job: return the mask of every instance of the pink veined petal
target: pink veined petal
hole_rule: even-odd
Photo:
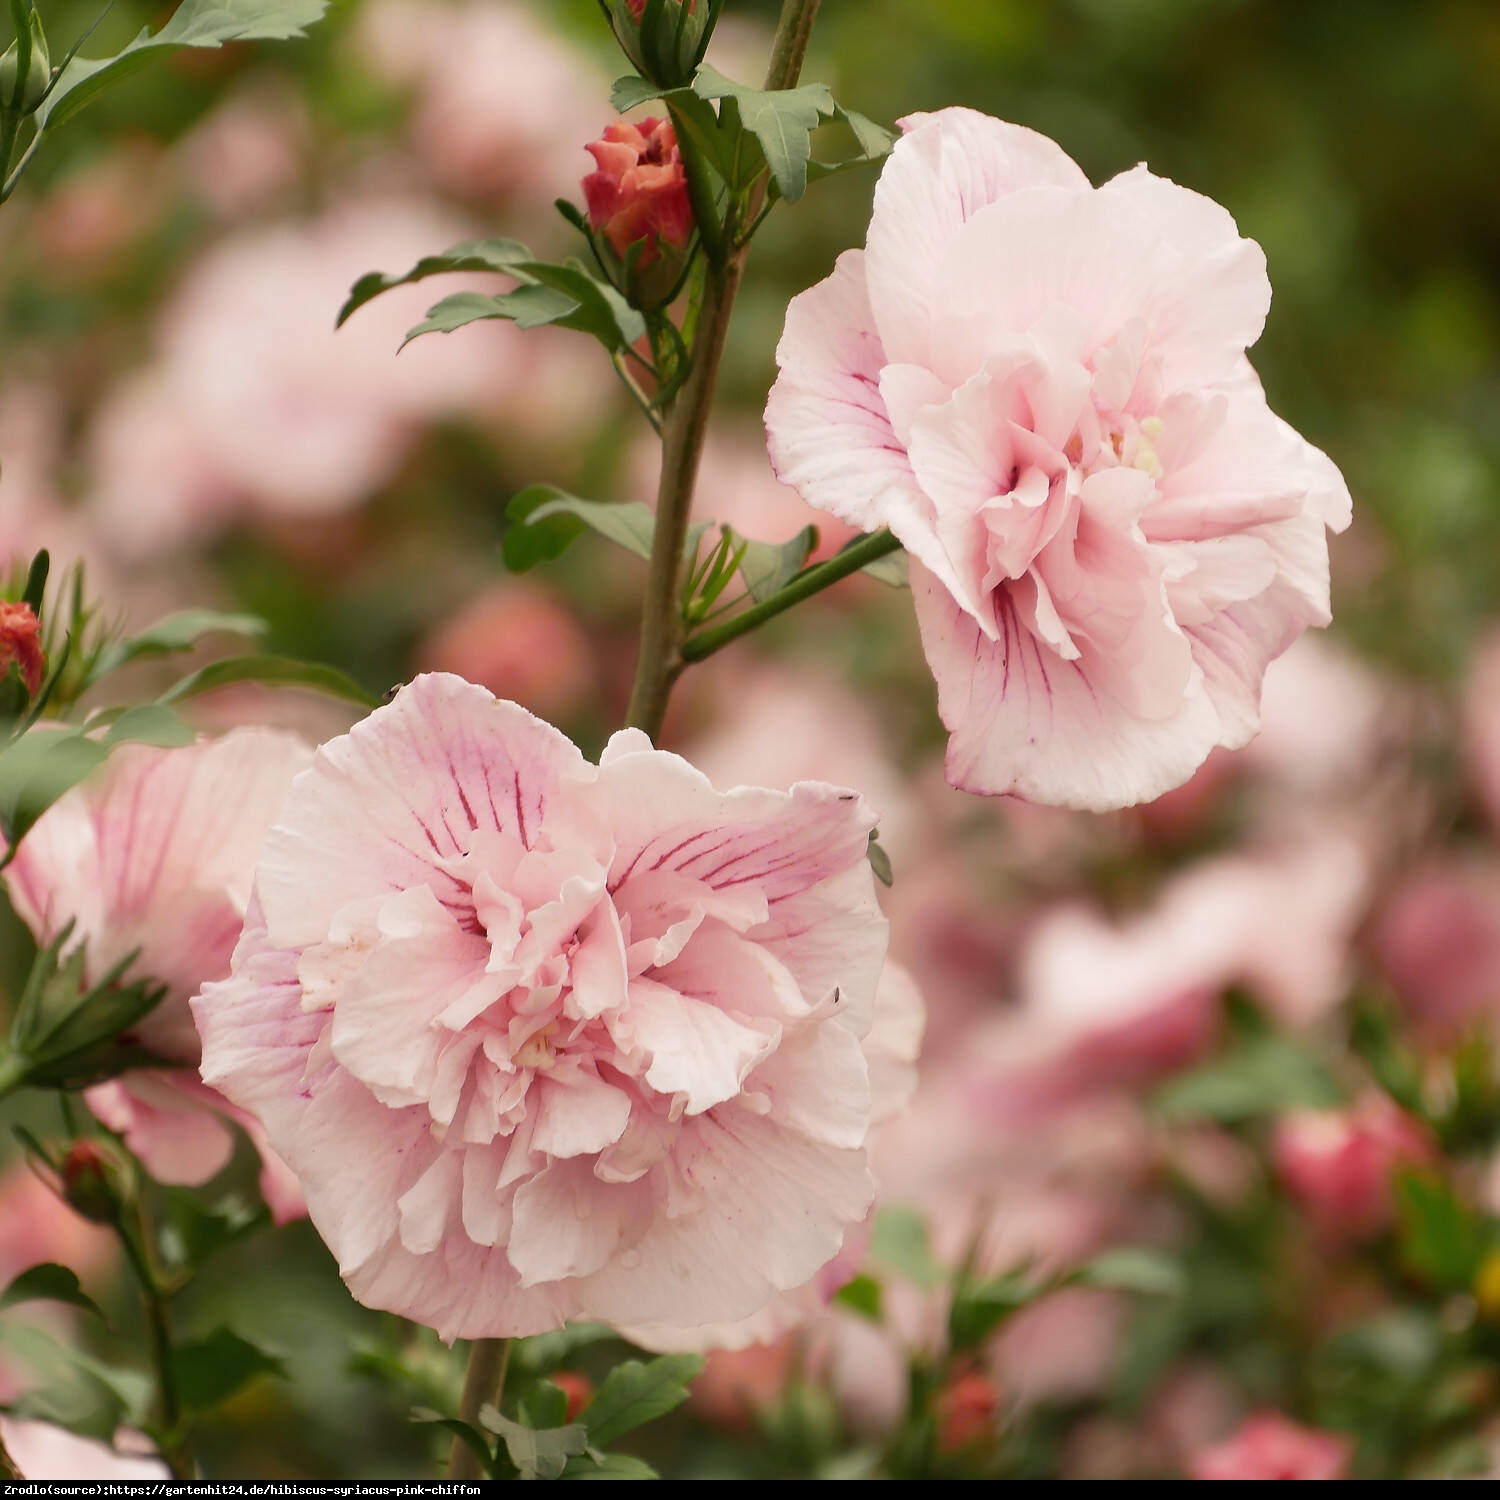
[[[754,1313],[772,1293],[802,1285],[840,1249],[848,1224],[861,1219],[873,1198],[873,1184],[862,1151],[846,1151],[815,1144],[741,1108],[729,1106],[686,1122],[672,1159],[698,1206],[676,1216],[657,1214],[632,1248],[601,1266],[579,1291],[597,1316],[616,1325],[670,1324],[675,1327],[734,1320]]]
[[[687,996],[649,979],[632,981],[628,1021],[635,1040],[650,1060],[644,1078],[657,1093],[683,1096],[686,1114],[697,1115],[737,1095],[748,1073],[778,1044],[779,1028],[772,1022],[754,1026],[742,1023],[710,1003]]]
[[[366,1306],[395,1311],[435,1328],[445,1341],[491,1337],[522,1337],[561,1328],[572,1312],[565,1293],[550,1285],[525,1288],[502,1248],[487,1248],[453,1235],[431,1254],[415,1255],[396,1241],[389,1241],[355,1271],[345,1273],[352,1294]]]
[[[860,861],[818,885],[778,904],[769,922],[748,935],[792,974],[806,999],[816,1005],[836,994],[843,1022],[861,1037],[869,1030],[874,1014],[876,991],[887,948],[889,929],[874,892],[864,855]]]
[[[466,1040],[440,1023],[444,1012],[477,990],[492,1002],[499,994],[484,972],[489,949],[483,939],[463,931],[427,885],[419,885],[389,898],[379,915],[379,939],[360,967],[341,985],[328,1032],[334,1057],[384,1103],[399,1106],[431,1099],[443,1052],[450,1046],[463,1046]]]
[[[589,775],[588,765],[567,737],[515,705],[497,700],[485,690],[446,674],[427,674],[405,687],[395,700],[319,751],[315,764],[296,782],[279,822],[267,838],[258,873],[258,888],[272,941],[280,947],[315,943],[323,937],[335,912],[351,902],[425,883],[440,899],[472,907],[465,890],[440,864],[464,853],[475,830],[489,829],[511,834],[527,845],[560,778]]]
[[[592,1274],[628,1247],[648,1222],[653,1194],[645,1184],[603,1184],[595,1178],[591,1162],[576,1159],[555,1161],[515,1191],[514,1222],[506,1252],[524,1287]]]
[[[86,944],[87,972],[93,979],[131,951],[140,950],[131,974],[167,985],[168,999],[135,1027],[132,1034],[161,1057],[196,1061],[197,1043],[184,1003],[203,983],[227,974],[247,902],[258,849],[295,776],[312,758],[311,748],[294,736],[257,727],[176,749],[131,745],[117,751],[102,770],[49,809],[23,841],[5,877],[18,913],[43,940],[70,918],[76,919],[75,940]]]
[[[577,1072],[569,1074],[539,1078],[534,1086],[538,1090],[539,1102],[536,1128],[532,1140],[533,1148],[556,1159],[598,1154],[621,1139],[632,1115],[632,1100],[628,1093],[607,1083],[594,1074]]]
[[[1176,267],[1177,258],[1139,211],[1121,198],[1041,186],[1013,194],[977,212],[947,246],[941,262],[932,318],[931,369],[955,386],[977,373],[993,355],[1011,350],[1018,339],[1059,306],[1076,315],[1072,347],[1057,347],[1056,355],[1087,359],[1131,323]]]
[[[1187,780],[1219,738],[1219,718],[1203,692],[1187,694],[1177,715],[1152,721],[1136,717],[1092,682],[1080,663],[1063,661],[1036,641],[1007,606],[1002,608],[1003,633],[998,644],[987,641],[930,574],[919,567],[913,569],[912,587],[924,649],[938,685],[940,713],[950,732],[946,774],[958,788],[986,794],[1011,793],[1030,800],[1090,810],[1106,810],[1151,800]]]
[[[1258,244],[1240,236],[1232,215],[1213,200],[1155,175],[1140,165],[1112,179],[1099,190],[1100,196],[1119,196],[1149,220],[1180,258],[1179,271],[1151,299],[1149,317],[1153,342],[1163,355],[1163,377],[1167,390],[1220,380],[1262,333],[1271,298],[1264,253]]]
[[[1085,174],[1053,141],[1033,131],[960,107],[909,116],[900,122],[904,133],[880,175],[867,245],[870,293],[877,326],[890,361],[934,366],[931,323],[941,287],[940,265],[945,251],[961,227],[985,206],[1024,188],[1048,185],[1077,190],[1090,187]]]
[[[871,1104],[869,1070],[859,1038],[851,1028],[820,1019],[792,1029],[779,1048],[752,1072],[746,1089],[769,1101],[769,1116],[781,1128],[829,1146],[858,1151],[869,1131]]]
[[[905,546],[941,573],[947,568],[933,528],[931,507],[917,485],[903,444],[896,438],[882,393],[882,373],[888,362],[874,329],[865,287],[863,253],[851,250],[840,257],[831,276],[792,300],[776,355],[780,374],[768,397],[765,420],[771,464],[780,482],[793,487],[811,505],[867,532],[888,525]]]
[[[773,906],[862,860],[875,814],[857,793],[819,783],[797,783],[787,793],[748,787],[719,793],[700,772],[676,755],[635,751],[617,735],[601,759],[597,792],[616,844],[609,884],[618,891],[637,875],[674,870],[718,891],[732,891],[751,885]]]

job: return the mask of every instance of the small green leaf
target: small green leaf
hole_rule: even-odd
[[[85,1310],[102,1318],[103,1314],[91,1298],[83,1291],[75,1273],[66,1267],[52,1263],[43,1263],[32,1267],[18,1275],[0,1295],[0,1310],[27,1302],[40,1300],[66,1303]]]
[[[515,275],[515,265],[531,259],[531,252],[523,243],[509,239],[485,239],[462,242],[439,254],[424,257],[409,271],[399,275],[371,272],[360,278],[354,285],[336,320],[336,326],[340,326],[358,309],[385,292],[399,286],[414,283],[436,275],[466,272],[485,272]]]
[[[485,1474],[492,1474],[494,1467],[494,1454],[491,1445],[479,1431],[469,1424],[458,1419],[445,1417],[441,1413],[419,1406],[411,1411],[410,1418],[413,1423],[437,1425],[458,1437],[480,1460]]]
[[[624,114],[640,105],[660,99],[663,93],[660,87],[637,75],[626,75],[616,80],[612,86],[610,102],[617,112]]]
[[[883,1316],[883,1292],[880,1283],[870,1276],[862,1274],[856,1276],[842,1287],[834,1296],[834,1301],[875,1323],[881,1323]]]
[[[879,842],[876,832],[872,830],[867,847],[867,858],[877,879],[889,889],[894,885],[893,869],[889,854]]]
[[[949,1334],[951,1347],[957,1352],[971,1350],[981,1345],[1013,1314],[1035,1301],[1047,1289],[1015,1273],[971,1284],[961,1284],[956,1289],[949,1313]]]
[[[609,1453],[597,1455],[591,1452],[581,1456],[570,1458],[559,1477],[563,1480],[609,1480],[632,1481],[656,1480],[661,1477],[651,1466],[635,1456],[622,1453]]]
[[[818,543],[818,529],[810,524],[785,543],[773,544],[740,538],[727,526],[724,531],[744,546],[740,566],[740,573],[754,602],[759,603],[777,593],[798,574]]]
[[[192,1411],[207,1411],[231,1397],[257,1376],[265,1374],[285,1377],[286,1371],[283,1361],[266,1353],[224,1326],[220,1326],[204,1340],[175,1347],[170,1356],[173,1379],[183,1404]]]
[[[655,515],[644,504],[595,502],[581,499],[549,485],[535,485],[514,496],[507,508],[508,529],[501,547],[506,565],[519,573],[560,555],[585,528],[590,528],[643,559],[650,560]]]
[[[764,91],[741,86],[706,66],[699,70],[692,89],[702,98],[732,100],[744,130],[754,136],[764,155],[765,162],[782,197],[791,202],[801,197],[806,187],[811,153],[811,134],[823,117],[833,116],[837,107],[827,85],[811,84],[788,90]]]
[[[130,742],[147,744],[161,748],[182,747],[193,743],[194,731],[172,710],[160,703],[147,703],[128,708],[111,723],[102,738],[102,743],[110,748]]]
[[[137,636],[108,646],[100,654],[89,675],[89,683],[95,683],[127,663],[145,657],[163,655],[191,650],[205,636],[214,633],[226,633],[247,636],[261,636],[268,628],[265,621],[249,614],[228,614],[207,610],[186,610],[167,616]]]
[[[133,1372],[112,1369],[60,1343],[41,1330],[20,1322],[0,1322],[0,1343],[9,1364],[22,1366],[30,1377],[22,1394],[6,1405],[10,1415],[48,1422],[83,1436],[108,1443],[121,1423],[143,1409],[149,1397],[149,1383]]]
[[[75,731],[45,730],[33,730],[0,750],[0,827],[13,850],[47,808],[104,762],[109,752],[106,746]]]
[[[380,705],[380,699],[369,693],[344,672],[330,666],[271,655],[257,655],[225,659],[211,664],[183,679],[160,696],[159,703],[179,702],[235,683],[252,682],[267,686],[296,688],[348,701],[370,710]]]
[[[1452,1187],[1436,1175],[1406,1170],[1396,1175],[1396,1192],[1401,1260],[1428,1284],[1443,1292],[1469,1293],[1492,1239],[1480,1217],[1458,1198]]]
[[[146,27],[119,54],[101,59],[74,57],[61,70],[35,116],[39,130],[59,126],[110,86],[129,76],[157,56],[189,47],[216,48],[233,41],[290,39],[304,34],[305,28],[323,17],[328,0],[183,0],[168,22],[155,35]]]
[[[1073,1284],[1121,1290],[1141,1295],[1175,1297],[1181,1296],[1186,1288],[1186,1277],[1179,1261],[1166,1253],[1146,1247],[1122,1247],[1100,1254],[1067,1278]]]
[[[895,1206],[886,1206],[877,1215],[870,1247],[870,1257],[920,1287],[935,1288],[946,1279],[945,1273],[932,1256],[925,1221],[917,1210]]]
[[[515,1342],[512,1357],[518,1367],[536,1373],[544,1373],[566,1363],[577,1351],[595,1344],[620,1338],[615,1330],[603,1323],[575,1323],[555,1331],[536,1335]]]
[[[589,1446],[590,1435],[583,1425],[576,1424],[538,1431],[506,1418],[491,1404],[480,1409],[479,1420],[484,1428],[500,1437],[521,1479],[553,1480],[561,1477],[569,1459],[584,1454]]]
[[[518,1416],[524,1425],[533,1429],[557,1428],[566,1425],[568,1400],[566,1392],[550,1381],[542,1380],[536,1382],[519,1403]]]
[[[1342,1102],[1344,1094],[1325,1065],[1313,1054],[1281,1037],[1256,1037],[1225,1055],[1175,1077],[1155,1092],[1153,1103],[1158,1113],[1170,1120],[1201,1118],[1227,1123],[1237,1123],[1297,1108],[1330,1108]]]
[[[903,550],[897,550],[865,565],[860,571],[892,587],[905,588],[910,587],[909,572],[909,555]]]
[[[612,1369],[579,1419],[594,1447],[609,1447],[619,1437],[674,1410],[687,1398],[687,1385],[703,1368],[703,1358],[695,1355],[669,1355],[644,1364],[631,1359]]]
[[[50,570],[50,553],[44,549],[35,555],[28,570],[20,601],[30,606],[34,614],[41,618],[46,586]]]

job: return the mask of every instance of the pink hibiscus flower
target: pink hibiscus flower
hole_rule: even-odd
[[[832,276],[791,303],[765,423],[777,476],[817,506],[866,531],[888,526],[911,554],[915,606],[949,738],[948,779],[962,789],[1100,810],[1149,800],[1184,782],[1216,745],[1241,746],[1255,734],[1262,672],[1306,627],[1329,621],[1327,528],[1347,525],[1351,499],[1335,466],[1271,413],[1244,350],[1258,338],[1270,300],[1263,255],[1220,206],[1137,167],[1097,189],[1051,140],[962,108],[909,118],[878,187],[866,249],[842,256]]]
[[[460,679],[431,674],[321,751],[267,840],[233,973],[193,1002],[204,1043],[204,1078],[258,1116],[301,1180],[311,1215],[357,1299],[435,1326],[446,1339],[530,1334],[573,1317],[680,1327],[744,1317],[825,1265],[872,1200],[865,1148],[871,1093],[865,1050],[887,939],[864,850],[875,817],[856,794],[809,782],[784,793],[744,788],[725,793],[635,730],[616,735],[595,768],[552,726]]]
[[[102,771],[55,803],[24,838],[5,877],[13,905],[39,941],[46,942],[71,918],[75,940],[86,944],[86,979],[90,984],[133,950],[140,954],[126,978],[146,977],[167,987],[167,997],[124,1037],[161,1058],[168,1067],[134,1071],[85,1091],[85,1099],[99,1120],[120,1134],[153,1175],[163,1182],[199,1186],[228,1164],[235,1142],[224,1115],[246,1127],[263,1154],[262,1190],[278,1223],[302,1215],[301,1195],[253,1122],[200,1083],[195,1072],[201,1048],[186,1001],[204,983],[225,976],[242,926],[259,846],[295,775],[310,760],[311,748],[295,736],[262,729],[244,729],[182,749],[128,746],[114,752]]]

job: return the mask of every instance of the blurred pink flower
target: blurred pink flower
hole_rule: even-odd
[[[277,93],[232,95],[194,127],[178,148],[182,169],[195,193],[221,218],[233,220],[265,213],[298,179],[309,121],[296,95]]]
[[[1374,930],[1374,945],[1378,961],[1419,1031],[1430,1040],[1450,1043],[1481,1018],[1500,1016],[1500,866],[1487,860],[1446,855],[1433,858],[1409,872],[1398,884],[1379,913]]]
[[[63,1264],[86,1282],[108,1271],[118,1258],[118,1243],[111,1231],[84,1219],[66,1204],[25,1162],[15,1159],[0,1172],[0,1289],[9,1284],[22,1270],[45,1261]]]
[[[245,508],[268,515],[321,516],[351,508],[389,480],[423,424],[442,416],[488,411],[534,371],[522,365],[528,354],[544,364],[552,342],[491,321],[443,337],[420,340],[398,356],[402,339],[436,298],[429,286],[404,287],[378,300],[337,331],[333,321],[355,279],[374,268],[405,268],[424,255],[464,237],[464,225],[418,202],[373,200],[347,203],[306,224],[249,228],[215,246],[192,268],[163,315],[158,362],[125,383],[94,419],[91,508],[116,546],[135,556],[217,529]],[[497,277],[465,277],[445,289],[499,286]]]
[[[1341,1239],[1362,1239],[1380,1231],[1387,1223],[1393,1210],[1392,1176],[1398,1168],[1419,1165],[1433,1158],[1433,1147],[1418,1123],[1383,1094],[1369,1093],[1350,1109],[1294,1112],[1277,1121],[1273,1146],[1274,1166],[1285,1187],[1320,1231]]]
[[[1189,1477],[1196,1481],[1251,1480],[1325,1481],[1346,1479],[1353,1452],[1353,1442],[1343,1435],[1301,1425],[1274,1411],[1253,1414],[1227,1440],[1201,1450],[1189,1463]]]
[[[137,1482],[172,1478],[166,1463],[153,1454],[148,1440],[129,1429],[120,1428],[115,1435],[115,1447],[74,1434],[49,1422],[24,1420],[0,1415],[0,1438],[24,1479],[38,1481],[68,1481],[94,1483],[115,1480]]]
[[[376,0],[361,11],[356,37],[363,59],[388,81],[417,90],[411,135],[427,169],[445,189],[460,196],[486,202],[498,196],[532,200],[547,208],[574,174],[578,143],[598,133],[606,82],[586,57],[538,22],[531,8],[514,0],[473,0],[459,4],[420,0]]]
[[[867,702],[834,678],[813,670],[794,670],[785,666],[758,663],[736,674],[726,669],[715,692],[719,712],[709,732],[690,741],[690,758],[714,783],[727,786],[756,784],[786,790],[800,780],[820,780],[856,788],[881,813],[880,841],[899,865],[914,851],[921,836],[921,819],[905,780],[884,746],[881,728]]]
[[[140,952],[127,978],[146,977],[166,987],[167,995],[126,1037],[161,1058],[169,1068],[135,1071],[85,1091],[85,1099],[102,1123],[119,1132],[154,1175],[168,1183],[202,1184],[228,1164],[234,1139],[221,1114],[246,1124],[245,1118],[185,1070],[196,1067],[201,1049],[186,1001],[205,982],[226,975],[243,922],[258,849],[297,772],[310,762],[312,750],[297,738],[267,730],[247,729],[177,750],[130,744],[114,752],[102,770],[54,804],[25,837],[4,877],[14,907],[39,941],[48,941],[70,918],[75,924],[72,941],[86,945],[86,978],[91,983],[128,954]],[[279,1220],[298,1212],[280,1164],[264,1152],[262,1187]]]
[[[541,585],[510,579],[484,589],[428,636],[416,654],[421,670],[452,673],[522,705],[550,721],[565,720],[580,711],[597,691],[597,669],[590,640],[573,613]]]
[[[1065,1402],[1103,1393],[1114,1370],[1128,1322],[1129,1304],[1120,1294],[1098,1288],[1076,1287],[1058,1291],[1021,1310],[1005,1324],[991,1351],[989,1365],[1010,1400],[1024,1407],[1048,1401]]]
[[[434,1325],[446,1339],[539,1332],[572,1316],[677,1328],[745,1317],[825,1264],[869,1206],[869,1070],[860,1039],[870,1031],[886,936],[864,850],[874,818],[856,794],[806,782],[788,794],[749,789],[719,794],[696,770],[631,730],[614,737],[596,769],[551,726],[457,678],[425,675],[316,758],[267,841],[232,978],[206,988],[193,1005],[205,1040],[204,1077],[258,1116],[300,1177],[312,1216],[359,1300]]]
[[[1293,786],[1314,793],[1326,793],[1358,782],[1370,769],[1381,741],[1389,699],[1376,675],[1336,642],[1311,635],[1302,637],[1267,668],[1261,702],[1261,729],[1244,753],[1246,761]]]
[[[1271,413],[1244,351],[1259,335],[1270,298],[1263,256],[1218,205],[1136,167],[1096,190],[1060,148],[1037,134],[963,109],[911,117],[880,179],[866,250],[843,255],[832,277],[792,302],[778,356],[781,372],[765,416],[775,470],[813,503],[868,531],[888,525],[913,556],[913,596],[949,739],[948,778],[963,789],[1101,810],[1151,799],[1186,780],[1216,745],[1241,746],[1256,732],[1261,674],[1305,627],[1329,621],[1326,528],[1347,525],[1351,500],[1335,466]]]
[[[1489,813],[1492,824],[1500,828],[1500,626],[1489,632],[1476,650],[1471,662],[1464,700],[1464,737],[1471,777]]]

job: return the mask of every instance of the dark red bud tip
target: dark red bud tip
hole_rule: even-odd
[[[109,1223],[116,1221],[130,1193],[130,1174],[128,1164],[104,1143],[96,1140],[83,1140],[74,1143],[68,1150],[60,1169],[64,1199],[82,1216],[94,1222]]]

